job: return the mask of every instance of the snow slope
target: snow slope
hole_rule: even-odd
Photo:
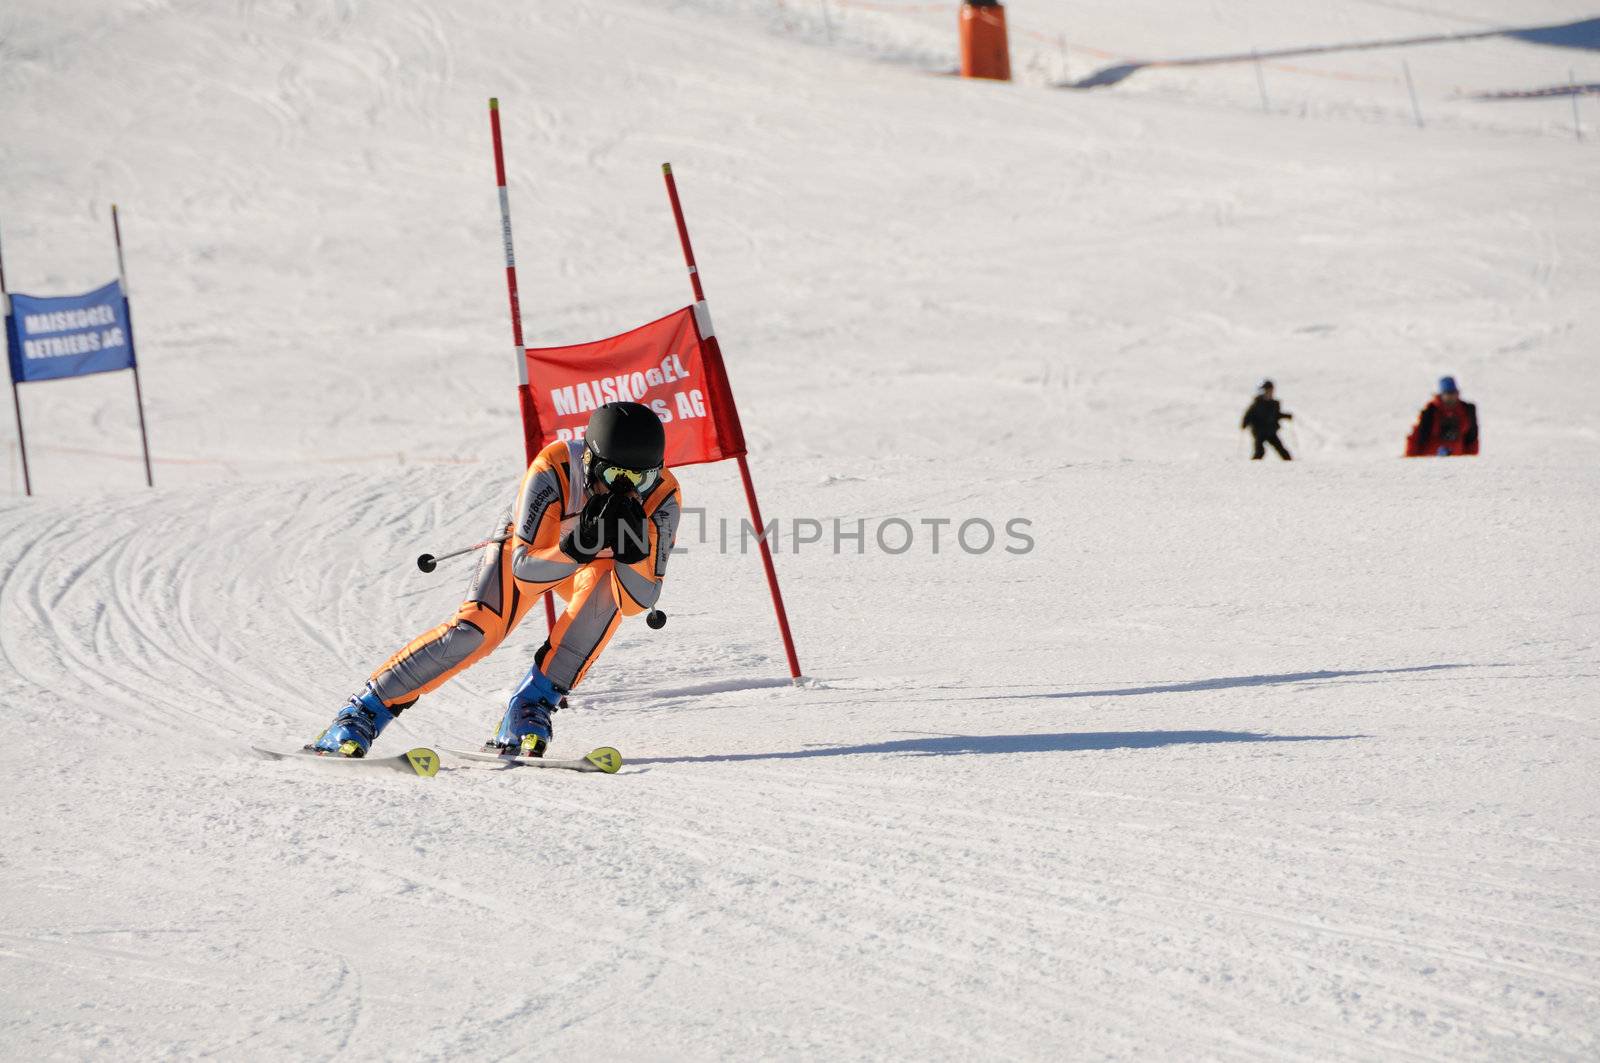
[[[122,207],[159,489],[135,489],[137,441],[125,377],[23,389],[37,497],[0,500],[0,731],[10,766],[0,790],[0,1054],[7,1058],[539,1057],[708,1058],[1592,1058],[1600,1044],[1597,505],[1595,144],[1544,118],[1488,120],[1466,106],[1418,132],[1387,83],[1307,78],[1307,107],[1268,112],[1217,87],[1242,67],[1149,71],[1094,93],[1056,89],[1042,58],[1015,87],[943,79],[942,15],[796,3],[204,4],[20,0],[0,15],[0,215],[11,287],[43,294],[83,289],[111,276],[106,204]],[[454,608],[466,566],[419,574],[411,558],[476,540],[515,486],[519,457],[484,101],[502,98],[529,342],[593,339],[688,301],[657,164],[674,162],[742,410],[810,685],[790,687],[753,555],[717,549],[717,525],[742,513],[731,468],[683,471],[710,530],[672,564],[663,632],[627,625],[556,729],[561,750],[615,743],[631,763],[618,777],[452,770],[429,782],[254,760],[249,743],[304,741],[383,655]],[[1495,4],[1456,2],[1451,12],[1400,4],[1107,5],[1083,26],[1102,49],[1144,57],[1440,31],[1499,16]],[[477,743],[541,637],[538,623],[398,722],[381,745]],[[1397,461],[1402,435],[1440,372],[1454,372],[1484,415],[1485,455],[1473,462]],[[1595,53],[1502,39],[1414,53],[1463,85],[1495,89]],[[1294,465],[1244,463],[1236,418],[1263,374],[1295,412]],[[966,554],[949,537],[968,518],[1030,520],[1031,552]],[[1063,12],[1017,2],[1012,23],[1067,34]],[[1515,5],[1529,25],[1582,19],[1579,4]],[[917,530],[911,550],[889,554],[872,534],[895,517]],[[867,549],[832,551],[832,521],[866,521]],[[822,521],[825,542],[794,549],[793,520]]]

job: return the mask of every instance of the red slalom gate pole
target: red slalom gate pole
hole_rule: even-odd
[[[512,229],[499,110],[497,98],[490,98],[489,107],[498,196],[501,215],[507,286],[517,368],[519,405],[524,432],[525,462],[530,465],[538,454],[538,443],[542,435],[530,388],[520,312],[520,304],[514,256]],[[554,598],[548,592],[543,596],[548,630],[553,631],[555,620]]]
[[[717,375],[719,385],[728,397],[728,413],[733,419],[740,451],[736,459],[752,519],[758,532],[758,543],[765,573],[792,678],[797,681],[801,678],[801,671],[754,486],[746,458],[742,430],[721,356],[719,343],[708,327],[702,341],[709,354],[710,371]],[[705,298],[671,165],[663,164],[662,170],[696,303],[696,323],[710,320],[705,308]]]

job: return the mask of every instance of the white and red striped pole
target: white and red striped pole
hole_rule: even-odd
[[[711,371],[722,377],[717,383],[728,399],[730,411],[737,425],[737,409],[732,403],[731,387],[728,383],[718,341],[708,324],[709,318],[703,289],[670,163],[662,165],[663,173],[695,299],[696,323],[703,334],[701,338],[710,355]],[[752,519],[755,525],[760,553],[792,679],[800,680],[801,672],[766,533],[742,441],[742,428],[740,428],[741,447],[736,459]]]
[[[542,434],[530,388],[522,327],[505,164],[498,103],[498,98],[490,98],[489,106],[498,197],[501,214],[506,275],[518,381],[519,404],[524,433],[526,463],[531,464],[539,452]],[[554,598],[547,592],[544,596],[547,625],[552,631],[555,624]]]

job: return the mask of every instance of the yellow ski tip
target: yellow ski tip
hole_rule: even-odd
[[[417,775],[427,778],[435,777],[439,769],[439,756],[434,750],[424,747],[419,747],[406,751],[405,757]]]
[[[498,110],[498,98],[491,97],[489,101],[489,106],[491,110]]]
[[[672,173],[671,163],[662,163],[662,171],[664,175],[671,175]]]
[[[616,773],[622,765],[623,759],[619,751],[612,747],[599,747],[586,754],[583,759],[600,771],[610,774]]]

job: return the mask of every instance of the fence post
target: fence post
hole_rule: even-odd
[[[1582,141],[1584,137],[1581,122],[1581,115],[1579,107],[1579,97],[1575,77],[1575,69],[1569,67],[1569,86],[1573,112],[1574,128],[1576,139]]]
[[[1270,105],[1264,79],[1264,75],[1258,50],[1252,47],[1252,55],[1263,113],[1270,113]]]
[[[1416,125],[1420,129],[1424,128],[1424,123],[1410,70],[1408,61],[1402,59],[1402,65],[1406,83]]]

